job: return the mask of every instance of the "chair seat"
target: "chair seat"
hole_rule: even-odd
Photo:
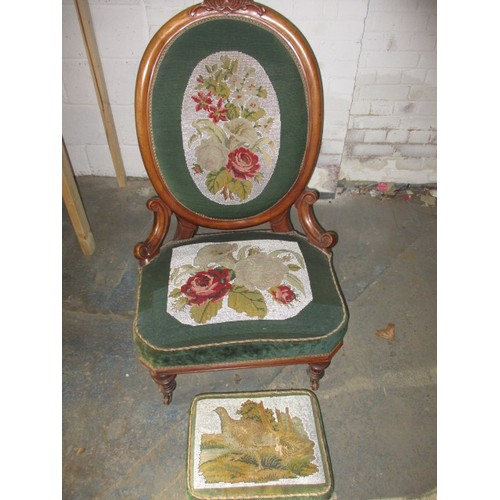
[[[220,366],[287,363],[296,359],[323,358],[332,353],[342,340],[348,325],[348,311],[332,263],[331,255],[314,246],[304,237],[296,232],[278,233],[267,231],[238,231],[200,235],[187,241],[173,241],[164,245],[159,255],[141,270],[134,333],[135,340],[143,361],[152,368],[160,368],[178,372]]]

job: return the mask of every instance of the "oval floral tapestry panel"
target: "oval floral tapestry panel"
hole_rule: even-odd
[[[216,52],[199,62],[192,73],[183,97],[181,122],[184,151],[187,165],[193,180],[204,196],[220,204],[242,204],[255,198],[264,190],[272,175],[277,161],[280,144],[280,132],[281,126],[278,99],[270,80],[262,66],[253,57],[240,52]]]
[[[265,319],[280,320],[290,318],[296,315],[312,301],[310,282],[303,256],[297,243],[277,240],[252,240],[240,242],[210,243],[195,244],[174,248],[172,255],[168,291],[167,312],[183,324],[195,325],[247,320]]]

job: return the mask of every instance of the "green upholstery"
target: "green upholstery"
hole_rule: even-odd
[[[175,198],[186,207],[194,212],[211,218],[236,219],[250,217],[271,207],[287,193],[297,178],[301,169],[307,142],[308,112],[303,78],[294,59],[288,49],[273,33],[247,19],[234,16],[230,18],[205,20],[189,26],[165,50],[154,79],[151,101],[151,126],[155,155],[164,181]],[[272,176],[259,196],[240,204],[232,205],[231,209],[204,196],[197,187],[190,172],[194,165],[187,165],[183,147],[183,128],[190,127],[192,123],[180,123],[184,94],[197,64],[210,55],[225,51],[237,51],[254,58],[265,71],[277,96],[281,123],[280,146],[276,163]]]
[[[205,234],[186,241],[173,241],[164,245],[159,256],[141,270],[135,326],[135,341],[143,359],[154,368],[196,367],[200,365],[285,359],[307,356],[325,356],[332,352],[342,339],[347,329],[348,313],[332,264],[330,255],[309,243],[307,239],[297,233],[275,233],[268,231],[247,231]],[[245,321],[231,321],[226,323],[190,325],[183,324],[167,313],[167,297],[173,291],[168,289],[170,268],[173,249],[192,244],[249,241],[253,240],[278,240],[297,243],[306,263],[313,299],[297,315],[286,320],[274,319],[256,319]]]

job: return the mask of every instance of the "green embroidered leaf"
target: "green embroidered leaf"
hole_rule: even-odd
[[[186,297],[181,297],[175,302],[174,307],[174,309],[178,312],[183,310],[188,304],[189,303],[189,299]]]
[[[232,61],[230,67],[231,74],[236,74],[238,70],[239,61],[236,59]]]
[[[261,85],[257,91],[257,96],[263,98],[267,98],[268,94],[266,89],[264,89]]]
[[[265,166],[268,168],[270,168],[272,160],[270,155],[266,152],[261,152],[261,153],[263,157]]]
[[[214,94],[216,93],[216,83],[212,76],[204,82],[204,86],[206,89]]]
[[[231,175],[228,170],[224,166],[219,170],[214,172],[210,172],[207,176],[206,181],[206,185],[209,191],[214,195],[229,184],[233,179]]]
[[[227,115],[230,121],[231,120],[237,118],[240,116],[240,108],[237,106],[231,103],[230,102],[227,106],[227,111],[228,109]]]
[[[260,172],[258,173],[254,176],[254,181],[258,182],[259,183],[264,179],[264,175]]]
[[[253,146],[253,150],[257,150],[262,152],[262,147],[264,146],[268,146],[273,152],[276,146],[270,137],[261,137]]]
[[[180,297],[182,294],[180,288],[175,288],[170,292],[169,297],[174,298]]]
[[[202,167],[198,164],[194,164],[192,168],[191,168],[194,173],[197,174],[201,174],[203,171]]]
[[[290,284],[299,290],[305,295],[305,289],[303,284],[299,278],[298,278],[294,275],[288,272],[285,276],[285,280]]]
[[[243,119],[244,118],[247,119],[250,113],[251,113],[249,109],[242,106],[242,111],[241,115]]]
[[[238,196],[242,201],[247,199],[251,193],[252,189],[252,183],[249,181],[244,181],[232,179],[230,183],[227,184],[227,188],[228,188],[230,192]]]
[[[267,314],[267,307],[263,296],[261,292],[257,290],[251,291],[243,286],[234,286],[228,294],[228,306],[240,313],[244,313],[251,317],[257,317],[262,320]]]
[[[269,255],[273,257],[276,257],[282,253],[288,253],[294,255],[301,267],[304,268],[306,267],[305,264],[304,260],[301,254],[297,252],[291,250],[285,249],[279,249],[270,253]]]
[[[204,304],[200,305],[193,305],[191,308],[191,316],[197,323],[201,324],[205,323],[212,318],[217,315],[222,306],[222,299],[214,302],[209,301]]]
[[[250,111],[246,108],[244,111],[243,117],[251,121],[257,122],[255,121],[257,121],[261,118],[266,115],[266,111],[264,109],[260,108],[254,111]]]
[[[289,264],[288,267],[291,271],[298,271],[302,268],[300,266],[293,264]]]
[[[206,65],[205,64],[205,68],[208,73],[211,73],[212,72],[212,68],[210,66]]]
[[[216,91],[215,92],[218,97],[228,98],[229,97],[231,92],[227,84],[223,82],[218,82],[216,87]]]

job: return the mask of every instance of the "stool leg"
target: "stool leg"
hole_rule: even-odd
[[[159,372],[155,372],[151,371],[151,376],[153,380],[157,383],[163,395],[163,404],[168,405],[172,400],[172,394],[176,387],[176,383],[175,379],[177,374],[166,374]]]
[[[310,378],[311,390],[316,391],[319,387],[319,380],[324,377],[325,369],[330,365],[330,361],[326,363],[310,363],[307,372]]]

